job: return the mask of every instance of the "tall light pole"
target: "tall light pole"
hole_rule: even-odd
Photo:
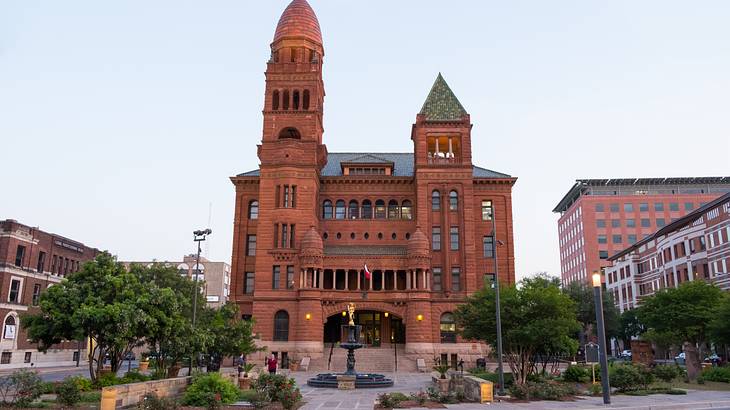
[[[606,335],[605,331],[603,307],[602,294],[601,274],[599,272],[595,271],[592,276],[597,325],[598,327],[599,351],[599,357],[601,369],[601,379],[604,404],[610,404],[610,387],[608,371],[608,367],[606,349]]]
[[[197,244],[197,251],[195,271],[195,275],[193,279],[194,284],[193,297],[192,326],[193,331],[195,330],[196,322],[197,307],[198,291],[198,279],[200,272],[200,264],[201,242],[206,240],[206,236],[212,234],[212,230],[208,228],[204,230],[197,230],[193,232],[194,236],[194,240]],[[190,357],[190,370],[192,370],[193,357]]]
[[[497,344],[498,374],[499,388],[498,393],[501,397],[505,395],[504,386],[503,356],[502,345],[501,307],[500,298],[500,290],[497,255],[497,248],[498,242],[501,244],[496,237],[496,224],[495,219],[494,204],[493,204],[491,216],[493,231],[493,248],[494,270],[495,280],[494,278],[495,290],[496,320],[497,334]]]

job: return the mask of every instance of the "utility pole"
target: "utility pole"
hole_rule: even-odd
[[[194,240],[197,244],[197,251],[195,271],[195,275],[193,279],[194,284],[193,295],[192,327],[193,331],[195,331],[197,311],[198,287],[198,279],[200,272],[200,264],[201,242],[206,240],[206,236],[211,234],[212,230],[208,228],[204,230],[197,230],[193,232],[194,236]],[[198,351],[190,357],[189,375],[192,375],[192,370],[193,356],[197,356]]]
[[[495,289],[496,319],[497,334],[498,376],[499,385],[498,393],[501,397],[505,395],[504,386],[503,356],[502,343],[501,309],[500,294],[500,289],[497,254],[498,242],[496,235],[495,208],[493,201],[491,214],[493,231],[493,249],[494,269],[495,281],[494,279]]]

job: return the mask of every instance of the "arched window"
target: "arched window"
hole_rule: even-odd
[[[293,93],[293,110],[299,110],[300,96],[300,94],[298,90],[294,90]]]
[[[412,219],[412,204],[410,200],[405,200],[402,202],[401,211],[401,217],[404,219],[408,219],[408,220]]]
[[[283,129],[282,129],[280,133],[279,134],[279,138],[282,139],[301,139],[301,135],[300,133],[296,128],[292,127],[287,127]]]
[[[305,90],[303,91],[302,106],[303,110],[309,110],[310,97],[310,93],[309,90]]]
[[[323,219],[332,219],[333,217],[333,206],[331,201],[326,199],[323,203],[322,212]]]
[[[399,205],[397,201],[395,200],[390,200],[388,204],[388,219],[398,219],[399,217]]]
[[[348,214],[350,219],[358,219],[360,216],[359,208],[358,203],[356,200],[350,200],[349,205]]]
[[[288,341],[289,323],[289,316],[287,312],[283,310],[279,310],[275,315],[274,320],[274,341]]]
[[[362,216],[361,214],[362,219],[372,219],[372,204],[370,200],[363,200],[362,205]]]
[[[448,312],[442,314],[440,322],[440,331],[441,343],[456,343],[456,326],[454,318],[452,313]]]
[[[375,205],[375,219],[385,219],[386,217],[386,209],[384,200],[378,199],[380,200],[376,200]]]
[[[249,203],[248,214],[248,219],[258,219],[259,211],[259,203],[257,200],[253,200]]]
[[[16,321],[15,316],[9,315],[4,322],[3,339],[15,339],[16,335]]]
[[[282,102],[283,110],[288,110],[289,108],[289,90],[284,90],[283,95],[283,100]]]
[[[343,200],[337,200],[335,206],[335,219],[345,219],[345,201]]]
[[[272,96],[272,110],[279,110],[280,100],[280,93],[278,90],[274,90]]]
[[[178,274],[182,275],[183,276],[188,276],[190,269],[188,265],[184,263],[177,265]]]
[[[458,194],[455,190],[451,190],[449,194],[449,209],[453,211],[458,210]]]
[[[436,211],[440,210],[441,202],[441,198],[440,193],[437,189],[432,192],[432,210]]]

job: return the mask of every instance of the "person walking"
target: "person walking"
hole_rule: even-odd
[[[276,357],[273,352],[268,359],[267,357],[266,363],[268,370],[271,375],[276,374],[277,366],[278,362]]]

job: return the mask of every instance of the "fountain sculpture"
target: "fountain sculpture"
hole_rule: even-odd
[[[341,330],[342,337],[346,338],[346,342],[340,343],[341,348],[347,349],[347,356],[346,371],[343,373],[322,373],[308,380],[307,385],[315,387],[329,387],[345,389],[354,388],[389,387],[393,385],[393,381],[380,374],[373,374],[357,373],[355,370],[355,350],[362,348],[363,344],[358,341],[360,337],[361,326],[354,323],[355,304],[350,303],[347,308],[347,312],[349,316],[349,321],[347,325],[342,325]]]

